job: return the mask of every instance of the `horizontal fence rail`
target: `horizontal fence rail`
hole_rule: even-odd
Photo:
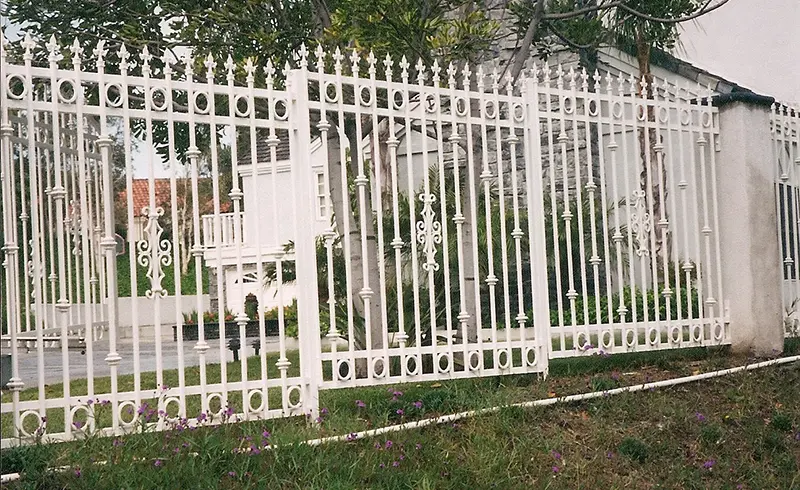
[[[797,169],[800,164],[800,109],[777,103],[772,108],[770,120],[773,140],[775,173],[775,197],[778,235],[781,249],[782,265],[782,299],[784,319],[784,332],[787,337],[800,337],[800,262],[800,236],[798,228],[800,224],[800,174]]]

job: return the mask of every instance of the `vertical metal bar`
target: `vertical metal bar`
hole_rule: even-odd
[[[382,356],[383,362],[381,375],[387,375],[388,365],[388,357],[386,353],[388,346],[388,315],[386,275],[386,259],[384,243],[383,202],[383,183],[382,170],[384,163],[382,159],[380,148],[381,143],[380,136],[378,110],[378,92],[376,86],[376,59],[373,52],[370,52],[367,59],[369,63],[370,99],[371,114],[372,128],[372,152],[371,157],[375,180],[373,201],[375,206],[375,210],[377,233],[377,252],[376,264],[379,272],[379,288],[381,311],[381,333],[380,344],[383,350]],[[369,355],[369,369],[373,376],[377,375],[375,367],[376,359]],[[359,102],[363,105],[361,88],[358,95]]]
[[[528,142],[526,156],[526,175],[529,243],[531,264],[531,289],[533,309],[533,323],[536,335],[536,347],[535,366],[546,378],[549,368],[549,359],[552,346],[550,338],[550,321],[547,279],[547,255],[545,239],[545,217],[540,134],[538,84],[530,79],[527,83],[527,94],[525,120],[525,137]],[[528,357],[526,352],[523,356]]]
[[[0,93],[0,133],[3,143],[0,153],[0,188],[3,192],[0,201],[2,205],[4,240],[2,250],[4,254],[5,282],[5,300],[7,316],[7,333],[10,339],[10,349],[12,358],[11,375],[7,385],[11,392],[13,425],[12,434],[15,438],[20,436],[20,393],[24,386],[19,373],[19,352],[17,342],[21,305],[16,299],[16,292],[19,288],[18,282],[19,272],[17,233],[12,210],[12,197],[14,193],[14,165],[11,141],[14,129],[9,120],[8,100],[10,87],[6,86],[6,70],[7,62],[6,39],[0,30],[0,78],[3,82]],[[26,75],[23,81],[23,89],[28,92],[28,109],[31,105],[32,81],[28,67],[32,57],[30,37],[26,37],[26,49],[24,56],[26,67]],[[22,168],[22,150],[20,152],[20,168]],[[20,192],[24,192],[24,187],[20,187]],[[31,306],[25,306],[27,311]]]
[[[165,54],[162,59],[164,65],[163,69],[164,81],[163,105],[166,115],[169,169],[171,222],[172,234],[172,253],[175,312],[175,329],[177,345],[178,375],[178,417],[186,418],[186,380],[184,350],[182,276],[181,248],[184,244],[182,235],[185,231],[185,223],[179,221],[178,206],[186,206],[186,202],[190,197],[184,185],[184,193],[180,205],[178,199],[178,184],[176,176],[179,170],[176,149],[172,77],[172,60]],[[201,287],[195,290],[196,295],[202,295],[203,291]],[[202,310],[198,310],[198,315],[202,315]],[[193,197],[198,200],[198,195]],[[151,103],[155,103],[151,98]]]
[[[310,148],[310,122],[309,113],[307,61],[303,55],[300,62],[300,69],[290,72],[291,83],[288,89],[293,97],[290,126],[290,152],[296,160],[295,169],[292,173],[296,202],[294,207],[296,215],[295,227],[298,292],[298,319],[300,350],[300,369],[304,384],[303,403],[304,412],[316,420],[319,413],[319,385],[322,380],[322,364],[317,362],[321,348],[320,338],[317,270],[314,229],[306,225],[314,220],[314,201],[312,191],[313,179],[308,149]]]
[[[122,359],[117,351],[118,305],[118,292],[116,250],[114,210],[114,204],[116,200],[111,172],[111,145],[113,141],[108,133],[109,120],[107,114],[108,95],[104,72],[106,51],[101,40],[93,52],[96,58],[98,82],[98,106],[100,125],[100,135],[96,142],[100,149],[102,162],[103,195],[104,235],[101,244],[105,257],[105,271],[108,302],[107,309],[109,351],[105,358],[110,370],[110,398],[112,413],[112,430],[114,434],[120,434],[120,429],[118,367]]]
[[[435,94],[436,108],[435,127],[437,138],[437,164],[439,189],[440,221],[442,240],[442,252],[444,272],[443,277],[444,294],[445,326],[444,325],[447,346],[445,354],[435,352],[432,357],[433,365],[432,372],[436,374],[453,373],[452,330],[452,310],[450,253],[448,228],[447,191],[447,177],[445,168],[444,129],[444,115],[442,89],[440,84],[439,67],[437,66],[433,80],[433,90]],[[438,334],[435,328],[432,337],[432,346],[438,346]],[[442,369],[441,359],[445,355],[447,369]],[[455,110],[452,96],[450,100],[451,105],[450,109],[451,113]],[[459,184],[454,183],[454,188]]]

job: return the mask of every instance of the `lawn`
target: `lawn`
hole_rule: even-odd
[[[116,439],[91,439],[64,444],[31,446],[2,452],[2,472],[21,471],[24,478],[9,488],[572,488],[695,488],[800,489],[800,365],[796,363],[653,391],[599,398],[592,401],[534,409],[507,408],[493,414],[351,442],[330,443],[317,447],[293,444],[303,439],[338,434],[503,403],[598,390],[709,371],[746,362],[721,350],[698,350],[554,361],[546,382],[530,375],[321,392],[322,422],[314,427],[297,418],[140,434]],[[800,342],[787,343],[787,354],[800,351]],[[49,471],[44,469],[69,465],[69,470]]]

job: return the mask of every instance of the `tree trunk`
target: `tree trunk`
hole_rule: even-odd
[[[646,129],[642,128],[638,133],[640,156],[642,163],[642,170],[640,174],[640,188],[646,191],[646,201],[651,217],[654,248],[650,251],[651,255],[651,260],[655,262],[657,275],[663,274],[664,266],[669,264],[669,234],[660,230],[662,221],[666,222],[667,218],[666,200],[667,196],[667,176],[665,166],[659,164],[659,155],[655,149],[659,136],[654,128]],[[639,72],[639,86],[638,93],[641,98],[654,99],[653,78],[650,63],[651,46],[645,38],[640,26],[636,32],[637,57]],[[655,122],[655,112],[652,106],[648,106],[646,117],[647,122]],[[643,80],[646,86],[640,85]]]
[[[349,285],[353,301],[353,308],[356,314],[365,319],[369,314],[371,339],[370,348],[379,349],[383,347],[383,337],[382,310],[378,264],[377,241],[375,232],[371,197],[368,191],[363,211],[367,218],[367,228],[364,234],[367,241],[367,257],[362,256],[362,232],[349,201],[349,193],[346,189],[347,200],[343,198],[342,192],[341,175],[342,163],[339,151],[342,135],[331,131],[329,135],[328,154],[329,185],[336,229],[342,235],[345,231],[345,218],[349,227],[350,255],[344,259],[349,260],[351,273]],[[355,134],[355,127],[350,128],[346,126],[346,135],[349,141],[350,155],[350,166],[347,170],[349,175],[356,173],[360,144]],[[356,348],[366,348],[366,336],[354,332]],[[372,291],[368,311],[362,293],[367,284]],[[358,376],[363,376],[365,367],[359,363],[356,370]],[[367,260],[367,277],[363,273],[363,263]]]

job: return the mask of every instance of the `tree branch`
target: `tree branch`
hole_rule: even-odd
[[[606,10],[623,5],[623,1],[613,1],[608,3],[603,3],[568,12],[547,14],[543,16],[541,20],[565,20],[581,16],[584,14],[602,10]]]
[[[698,11],[690,15],[674,19],[654,17],[643,13],[636,10],[623,4],[619,4],[619,8],[643,20],[661,23],[680,23],[697,18],[719,8],[727,3],[730,0],[720,0],[719,3],[711,7],[707,7],[710,1],[706,3],[706,5]]]
[[[545,4],[545,0],[537,0],[534,9],[533,16],[524,36],[520,49],[516,54],[511,73],[512,80],[516,82],[523,68],[525,61],[528,57],[533,40],[538,29],[539,25],[543,18]]]

